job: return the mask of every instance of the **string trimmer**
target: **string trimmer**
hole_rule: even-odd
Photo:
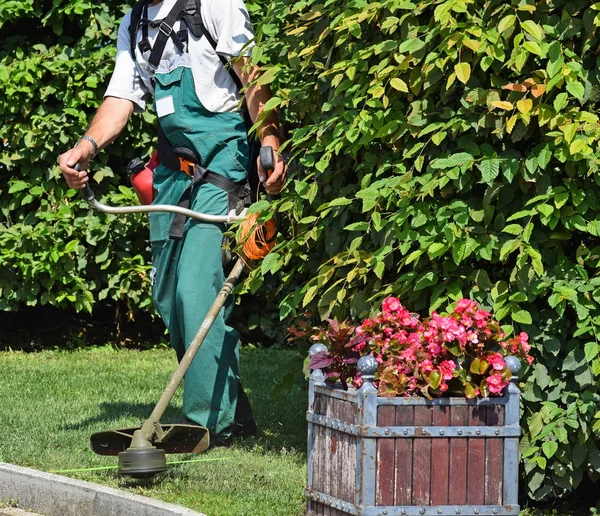
[[[167,469],[166,453],[200,453],[209,447],[210,441],[208,429],[202,426],[181,424],[161,424],[160,420],[221,309],[234,287],[244,269],[246,258],[254,260],[264,257],[272,247],[275,230],[272,226],[265,230],[253,220],[247,217],[245,211],[238,215],[232,212],[225,216],[208,215],[172,205],[148,205],[125,207],[114,207],[103,204],[98,201],[90,187],[87,184],[82,192],[84,198],[92,208],[108,214],[121,214],[159,212],[179,213],[199,221],[215,223],[230,223],[243,220],[242,232],[252,244],[248,247],[253,250],[250,256],[240,256],[236,261],[204,320],[151,414],[141,427],[126,428],[95,433],[91,437],[91,447],[94,452],[101,455],[118,455],[118,473],[138,478],[150,477]],[[260,156],[261,162],[265,171],[272,172],[275,166],[273,152],[270,147],[262,147]]]

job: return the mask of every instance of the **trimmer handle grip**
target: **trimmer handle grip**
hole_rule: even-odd
[[[270,176],[274,170],[275,166],[275,157],[273,149],[271,146],[264,146],[260,148],[260,152],[259,156],[260,158],[260,162],[264,170],[266,171],[268,176]]]
[[[95,195],[91,188],[87,183],[81,191],[81,195],[84,200],[89,203],[93,201],[95,199]],[[80,170],[80,166],[78,162],[73,168],[78,171]]]
[[[273,148],[270,146],[264,146],[260,148],[260,152],[259,157],[261,165],[266,172],[268,177],[270,177],[274,170],[275,166],[275,154]],[[277,199],[281,196],[278,194],[268,194],[267,199],[269,202]]]

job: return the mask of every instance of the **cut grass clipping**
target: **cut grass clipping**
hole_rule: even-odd
[[[89,447],[89,437],[93,432],[139,425],[149,416],[176,365],[174,353],[170,350],[130,351],[104,347],[70,352],[51,351],[38,353],[0,352],[0,419],[3,425],[3,438],[0,443],[0,461],[47,471],[61,471],[63,475],[98,483],[185,506],[211,516],[229,515],[266,516],[301,516],[304,505],[303,490],[306,472],[306,428],[305,415],[307,399],[305,384],[300,380],[288,391],[274,392],[282,374],[297,355],[285,350],[243,349],[241,355],[242,382],[252,402],[259,429],[256,437],[238,441],[230,448],[217,448],[198,455],[168,455],[168,462],[204,460],[201,462],[183,462],[170,465],[167,472],[147,480],[137,481],[116,475],[116,457],[104,457],[94,454]],[[181,388],[162,421],[166,423],[181,418]],[[70,471],[88,468],[95,468],[87,471]]]

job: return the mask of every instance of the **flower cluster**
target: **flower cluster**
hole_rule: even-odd
[[[447,395],[471,397],[501,395],[511,377],[511,373],[504,360],[506,355],[514,355],[532,364],[533,357],[527,354],[530,349],[527,333],[521,333],[515,337],[507,340],[497,321],[473,300],[462,299],[457,302],[453,311],[445,316],[434,311],[429,318],[423,319],[404,308],[396,297],[388,297],[383,302],[381,311],[374,317],[366,319],[355,329],[355,337],[347,340],[344,351],[355,360],[357,356],[372,355],[379,364],[376,380],[380,396],[402,396],[423,395],[429,398]],[[353,382],[356,387],[361,385],[360,373],[355,372]]]

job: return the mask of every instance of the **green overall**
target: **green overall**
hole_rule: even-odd
[[[153,299],[169,331],[171,344],[180,360],[194,337],[225,280],[222,262],[223,225],[187,220],[182,240],[168,239],[173,215],[168,213],[150,213],[150,235],[154,273],[153,288]],[[214,113],[207,110],[197,98],[191,68],[179,67],[169,73],[155,75],[155,101],[172,97],[174,112],[158,118],[161,127],[173,147],[184,146],[195,151],[201,165],[236,182],[245,180],[248,167],[248,139],[242,115],[238,112]],[[231,297],[216,320],[186,374],[184,381],[183,412],[188,419],[207,428],[216,440],[228,438],[237,425],[243,426],[252,420],[250,405],[239,381],[239,333],[226,323],[233,304]],[[153,204],[167,204],[176,205],[190,182],[189,176],[161,165],[155,170],[153,182],[157,194]],[[227,192],[205,182],[193,188],[190,209],[207,214],[222,215],[227,213]]]

